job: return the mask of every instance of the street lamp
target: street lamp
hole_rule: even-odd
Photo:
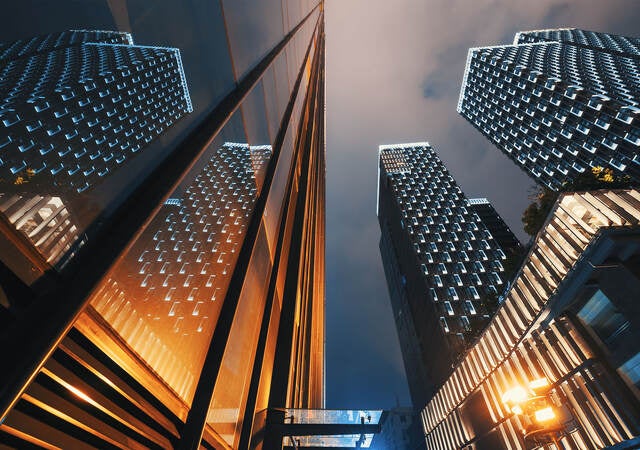
[[[502,400],[508,411],[519,417],[524,426],[523,433],[525,444],[529,441],[533,441],[538,446],[552,443],[559,449],[563,448],[558,438],[567,430],[565,424],[571,420],[569,413],[566,408],[555,404],[550,395],[551,386],[547,378],[540,378],[527,383],[527,387],[517,385],[503,393]]]

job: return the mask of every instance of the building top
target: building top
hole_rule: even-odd
[[[469,200],[468,198],[468,203],[471,205],[490,204],[489,200],[486,198],[470,198]]]
[[[502,262],[506,256],[478,215],[469,209],[469,204],[464,194],[428,142],[381,146],[379,152],[379,169],[382,173],[377,183],[386,183],[384,190],[396,206],[388,210],[399,210],[399,216],[391,212],[384,214],[393,214],[393,221],[401,221],[397,234],[405,234],[411,247],[406,249],[406,265],[416,265],[426,284],[428,293],[425,297],[442,306],[440,321],[444,333],[464,339],[463,335],[491,311],[481,309],[485,297],[497,294],[502,290]]]

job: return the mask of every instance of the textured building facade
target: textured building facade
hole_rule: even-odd
[[[456,360],[487,321],[492,311],[491,301],[503,290],[502,263],[506,257],[478,216],[470,210],[468,200],[428,142],[379,146],[378,215],[382,234],[380,246],[412,398],[414,405],[424,404],[436,386],[446,378]]]
[[[469,50],[457,111],[536,181],[554,190],[595,166],[610,168],[620,175],[626,175],[636,182],[640,181],[640,39],[574,29],[521,32],[516,35],[513,45],[473,48]]]
[[[636,448],[640,431],[639,346],[640,323],[637,309],[631,302],[640,287],[639,252],[640,195],[636,189],[567,194],[560,197],[493,320],[422,413],[428,448],[521,449],[544,448],[591,449],[608,447],[626,441],[627,448]],[[509,405],[507,393],[516,387],[524,392],[537,386],[533,402],[540,402],[551,414],[544,418],[538,415],[532,420],[524,406],[519,409]]]
[[[470,209],[478,215],[502,250],[507,255],[507,259],[503,263],[505,270],[505,276],[509,282],[511,277],[519,267],[525,254],[525,249],[519,240],[504,221],[488,199],[483,198],[468,199]]]
[[[29,266],[36,265],[37,272],[64,265],[74,249],[84,244],[83,231],[95,214],[87,199],[79,197],[115,172],[161,135],[174,123],[193,110],[180,55],[179,49],[134,45],[131,33],[81,30],[55,33],[0,45],[0,203],[0,210],[9,223],[4,222],[8,228],[13,226],[24,234],[16,239],[2,239],[3,260],[24,282],[33,283],[34,275]],[[23,246],[31,247],[28,256],[15,258]]]
[[[191,113],[157,136],[164,146],[176,145],[145,159],[146,155],[121,161],[123,169],[75,197],[75,205],[92,205],[94,192],[139,165],[151,165],[148,171],[137,169],[132,189],[121,202],[101,208],[98,222],[76,228],[84,242],[63,265],[43,272],[29,285],[7,266],[0,266],[2,342],[7,345],[6,362],[15,369],[2,373],[0,442],[14,448],[36,445],[64,448],[280,448],[286,445],[271,416],[287,409],[324,407],[324,19],[322,2],[278,3],[278,9],[257,12],[266,35],[253,35],[254,45],[247,49],[247,22],[255,11],[227,1],[224,16],[205,9],[195,16],[207,16],[205,45],[219,38],[215,73],[202,73],[188,84],[198,86]],[[73,229],[74,217],[54,195],[19,199],[9,191],[0,200],[9,218],[3,232],[16,242],[15,249],[27,251],[28,238],[40,241],[39,224],[49,222],[54,234],[64,226]],[[199,48],[181,48],[186,75],[204,68]],[[43,207],[63,211],[59,221],[32,214]],[[65,43],[76,38],[65,35],[57,40],[66,53],[76,51]],[[208,105],[202,99],[211,86],[225,95],[211,95]],[[42,47],[42,42],[22,41],[24,49]],[[172,7],[189,14],[191,9],[176,1]],[[75,178],[67,173],[63,179],[76,189]],[[166,38],[180,40],[188,28]],[[231,83],[219,78],[227,71]],[[192,17],[194,29],[199,26],[198,17]]]
[[[34,174],[33,184],[40,177],[51,177],[54,190],[83,192],[144,148],[147,144],[184,115],[193,111],[179,50],[174,48],[135,46],[129,33],[94,31],[69,31],[0,46],[0,117],[2,125],[0,179],[12,181],[29,168]]]

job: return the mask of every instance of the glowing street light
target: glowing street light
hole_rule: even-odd
[[[552,403],[548,395],[551,388],[552,387],[547,378],[540,378],[528,382],[526,387],[519,385],[514,386],[504,392],[501,398],[503,403],[509,412],[520,417],[525,427],[523,431],[525,441],[529,438],[534,439],[545,435],[551,438],[557,448],[562,448],[556,437],[556,433],[564,430],[564,426],[560,422],[557,412]]]

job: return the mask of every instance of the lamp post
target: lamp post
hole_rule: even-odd
[[[503,393],[502,400],[508,411],[519,417],[524,427],[522,431],[525,447],[528,441],[533,441],[537,447],[551,443],[559,450],[564,448],[559,438],[567,429],[566,424],[572,419],[566,407],[555,403],[551,395],[551,387],[547,378],[541,378],[528,382],[526,387],[517,385]]]

